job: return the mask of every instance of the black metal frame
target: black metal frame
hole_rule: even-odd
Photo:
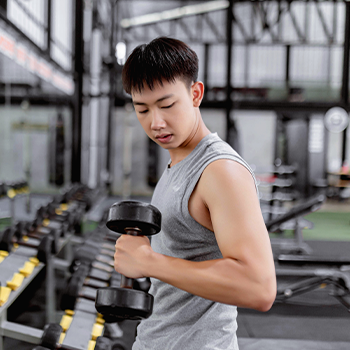
[[[81,181],[81,156],[82,134],[82,116],[83,94],[83,83],[84,65],[83,58],[84,52],[83,29],[84,0],[75,0],[75,27],[74,54],[75,88],[75,92],[73,98],[73,103],[72,134],[72,147],[71,170],[71,181],[72,183]]]
[[[331,27],[328,26],[324,17],[324,11],[320,6],[320,2],[316,0],[306,2],[295,0],[290,1],[284,0],[258,1],[260,0],[245,1],[229,0],[229,5],[226,11],[232,11],[231,18],[242,38],[240,39],[234,38],[233,43],[236,45],[254,44],[261,43],[262,36],[267,32],[270,35],[270,44],[289,45],[316,45],[327,46],[335,44],[342,44],[336,37],[338,26],[336,6],[340,1],[329,0],[333,5],[333,19]],[[183,34],[187,35],[186,41],[193,43],[227,44],[227,34],[226,29],[222,26],[218,26],[216,22],[210,17],[213,12],[209,13],[201,13],[194,15],[196,18],[196,25],[191,30],[185,21],[187,17],[183,17],[171,20],[164,20],[144,25],[135,25],[128,27],[121,27],[124,40],[131,42],[136,41],[147,42],[155,36],[149,36],[150,29],[158,35],[176,36],[178,28],[181,28]],[[293,9],[293,3],[304,3],[304,15],[306,19],[309,12],[309,7],[311,3],[315,4],[318,16],[322,26],[325,38],[325,41],[317,44],[312,42],[309,35],[309,21],[305,19],[304,23],[300,23]],[[298,38],[296,41],[285,40],[281,35],[280,24],[283,15],[288,15]],[[250,26],[241,21],[235,10],[235,5],[239,3],[249,3],[253,17]],[[278,14],[276,19],[271,20],[269,13],[273,6],[277,7]],[[212,39],[210,39],[210,34],[203,39],[202,30],[204,25],[211,31]],[[143,30],[141,36],[138,30],[141,26]],[[167,27],[163,25],[171,22],[171,25]],[[122,4],[122,0],[118,1]]]
[[[343,53],[343,73],[342,80],[341,99],[344,105],[348,107],[347,110],[349,109],[349,76],[350,54],[350,2],[345,2],[346,13],[345,18],[344,44]],[[347,136],[347,129],[343,130],[342,153],[342,164],[346,158]]]
[[[323,11],[318,0],[304,2],[300,1],[285,1],[281,0],[269,1],[246,1],[230,0],[226,13],[226,33],[223,32],[223,25],[219,26],[211,17],[211,13],[196,14],[197,25],[190,28],[186,25],[186,17],[171,20],[170,25],[166,26],[167,21],[161,21],[144,25],[137,25],[126,28],[121,28],[123,39],[129,42],[135,41],[147,42],[155,37],[149,36],[150,28],[158,34],[171,36],[176,35],[177,27],[181,27],[182,33],[186,35],[188,43],[201,43],[205,45],[204,80],[208,80],[208,64],[210,45],[222,43],[227,45],[227,59],[226,82],[223,90],[227,93],[224,101],[203,100],[202,107],[224,109],[226,114],[227,126],[227,138],[230,133],[230,128],[235,126],[230,117],[231,109],[272,110],[278,112],[291,111],[295,118],[304,118],[308,112],[324,112],[337,105],[350,112],[349,93],[349,72],[350,56],[349,52],[350,38],[350,4],[346,1],[331,0],[332,5],[332,24],[327,24]],[[233,89],[231,76],[232,62],[232,46],[239,45],[253,45],[277,45],[286,47],[285,85],[288,90],[290,83],[290,54],[292,46],[313,46],[318,47],[343,46],[343,71],[341,92],[338,100],[326,102],[322,101],[301,101],[297,102],[269,100],[233,100],[231,96]],[[310,37],[309,22],[308,18],[310,10],[310,4],[314,4],[318,18],[321,23],[324,35],[324,41],[320,43],[313,42]],[[338,27],[338,20],[337,5],[342,2],[346,5],[346,23],[343,42],[337,37]],[[281,34],[282,16],[289,16],[296,34],[297,39],[292,41],[284,39]],[[253,18],[250,24],[243,23],[237,14],[236,5],[240,3],[246,3],[250,7]],[[293,4],[298,2],[304,4],[304,23],[297,17],[294,10]],[[201,35],[204,24],[210,30],[214,39],[210,39],[208,35],[205,39]],[[346,156],[346,129],[343,136],[343,161]],[[270,40],[266,43],[261,43],[261,37],[268,32]],[[125,100],[125,96],[118,96],[115,104],[120,105]],[[269,13],[272,8],[276,9],[277,17],[272,19]],[[143,28],[141,36],[139,28]]]
[[[59,65],[56,61],[52,59],[50,55],[51,51],[51,43],[53,42],[57,45],[61,47],[61,49],[71,53],[69,49],[64,47],[59,43],[58,43],[51,38],[51,30],[52,8],[52,4],[51,0],[47,0],[46,9],[46,16],[47,24],[45,25],[41,24],[45,32],[46,38],[46,47],[42,48],[38,45],[30,38],[19,28],[13,23],[9,20],[5,11],[0,8],[0,19],[6,23],[23,41],[29,44],[31,48],[32,48],[43,58],[55,67],[59,71],[64,75],[68,75],[72,73],[71,71],[67,70]]]

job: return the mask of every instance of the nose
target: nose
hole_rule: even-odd
[[[166,127],[166,123],[161,114],[157,111],[153,111],[152,114],[151,119],[152,117],[151,125],[151,129],[154,130],[158,130],[162,129]]]

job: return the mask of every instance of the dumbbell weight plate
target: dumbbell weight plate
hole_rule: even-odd
[[[33,245],[33,249],[37,249],[37,257],[40,262],[46,263],[49,257],[52,253],[54,249],[54,238],[49,235],[42,237],[39,244],[36,246]],[[15,235],[15,231],[8,227],[0,236],[0,250],[4,250],[10,252],[11,252],[13,247],[13,242]],[[21,244],[21,240],[17,243]]]
[[[108,338],[100,336],[101,337],[97,337],[95,346],[94,350],[112,350],[112,341]]]
[[[13,242],[15,235],[15,231],[11,228],[7,228],[2,234],[0,238],[0,250],[3,250],[9,252],[12,250],[13,246]]]
[[[66,287],[62,295],[60,305],[61,309],[64,310],[69,309],[74,310],[77,299],[82,288],[89,271],[89,266],[85,265],[81,265],[75,273],[71,277],[68,282]]]
[[[142,235],[150,236],[159,232],[161,228],[161,213],[157,208],[149,204],[135,201],[124,201],[113,204],[110,208],[106,225],[111,230],[120,233],[126,233],[124,228],[131,227],[137,227],[142,231]]]
[[[41,240],[37,248],[38,252],[37,253],[37,257],[39,261],[44,263],[46,264],[49,258],[56,248],[55,247],[54,237],[49,235],[41,238]]]
[[[148,318],[152,314],[153,306],[153,296],[147,293],[136,290],[123,288],[114,288],[109,287],[105,288],[97,289],[95,305],[97,311],[103,315],[106,322],[112,323],[127,319],[132,320],[140,320]]]
[[[63,330],[61,326],[59,324],[53,323],[49,323],[51,324],[47,324],[44,328],[43,335],[42,334],[40,345],[45,348],[52,349],[56,349],[60,338],[60,336]]]

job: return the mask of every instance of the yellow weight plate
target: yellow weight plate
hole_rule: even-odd
[[[0,306],[3,306],[7,301],[9,297],[12,290],[10,289],[12,288],[6,287],[0,287]]]
[[[11,281],[7,281],[7,287],[8,287],[15,291],[16,290],[20,287],[24,279],[24,275],[20,273],[14,273],[14,274]]]

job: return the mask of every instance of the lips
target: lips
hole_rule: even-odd
[[[172,134],[159,134],[161,135],[157,135],[156,138],[159,142],[163,143],[167,143],[170,142],[171,138],[172,138]]]

